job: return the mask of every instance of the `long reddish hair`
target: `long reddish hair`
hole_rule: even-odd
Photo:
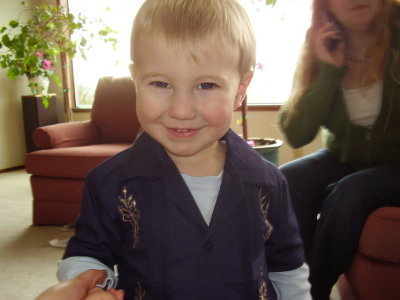
[[[399,60],[399,49],[395,49],[391,44],[393,28],[400,29],[400,0],[382,0],[382,9],[377,18],[375,26],[375,38],[371,41],[370,48],[374,50],[374,56],[369,61],[368,67],[365,71],[361,73],[359,80],[361,86],[365,86],[380,79],[389,52],[393,54],[395,65]],[[295,106],[299,98],[303,95],[317,75],[319,70],[319,64],[315,54],[313,44],[315,40],[317,31],[323,24],[322,16],[321,12],[328,10],[328,0],[314,0],[311,25],[306,34],[305,40],[298,61],[296,70],[293,81],[293,88],[287,106]],[[290,109],[290,113],[295,113],[296,109]]]

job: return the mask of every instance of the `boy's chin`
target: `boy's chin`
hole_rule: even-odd
[[[166,151],[169,156],[173,157],[188,158],[193,157],[201,151],[198,150],[185,148],[177,149],[178,148],[169,149],[169,148],[164,146],[165,151]]]

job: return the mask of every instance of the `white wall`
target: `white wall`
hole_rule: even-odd
[[[249,111],[247,116],[248,128],[248,137],[256,137],[275,138],[284,141],[284,139],[276,123],[277,119],[278,112],[274,111]],[[294,150],[288,144],[284,142],[283,146],[280,148],[279,155],[279,165],[294,159],[313,152],[323,147],[320,136],[317,136],[313,142],[306,146],[302,148]],[[233,130],[239,134],[242,134],[242,127],[236,124],[236,120],[239,120],[241,117],[241,112],[235,112],[233,120],[231,126]]]
[[[0,152],[0,170],[20,165],[22,165],[25,157],[25,146],[21,100],[21,95],[26,95],[30,93],[27,84],[27,80],[24,78],[13,80],[7,77],[7,70],[3,69],[0,69]],[[21,10],[22,6],[19,1],[9,0],[1,0],[0,19],[0,27],[8,24],[9,20],[17,18]]]
[[[21,99],[21,95],[30,95],[31,91],[28,87],[28,82],[26,78],[21,77],[16,80],[10,79],[7,75],[7,70],[0,68],[0,170],[16,167],[24,165],[26,151],[24,130]],[[25,8],[19,3],[22,1],[10,0],[0,0],[1,9],[0,10],[0,27],[7,25],[11,19],[17,19],[20,13]],[[60,88],[51,84],[50,91],[58,94],[57,104],[59,120],[65,120],[61,95]],[[36,4],[47,2],[55,3],[55,0],[32,0],[28,2],[30,7]]]

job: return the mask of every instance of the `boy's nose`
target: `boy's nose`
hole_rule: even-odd
[[[178,119],[191,119],[195,117],[196,113],[195,105],[195,101],[193,96],[190,92],[182,91],[178,91],[173,93],[170,100],[169,113],[170,117]]]

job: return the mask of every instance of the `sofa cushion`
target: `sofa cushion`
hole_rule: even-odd
[[[119,143],[117,144],[102,144],[78,147],[74,147],[50,149],[35,151],[27,154],[25,165],[27,172],[31,174],[49,177],[71,178],[82,179],[86,178],[87,173],[97,165],[106,159],[129,147],[132,143]]]
[[[91,120],[99,129],[101,137],[102,143],[113,143],[128,142],[132,143],[138,132],[140,127],[136,114],[136,99],[134,85],[130,77],[121,77],[117,78],[109,77],[104,77],[99,80],[96,88],[95,97],[91,114]]]
[[[393,264],[369,258],[360,253],[357,253],[354,258],[349,270],[345,273],[357,299],[368,300],[399,300],[400,270],[400,264]]]
[[[400,207],[381,207],[370,214],[364,226],[360,239],[359,252],[368,257],[387,262],[400,263]]]

